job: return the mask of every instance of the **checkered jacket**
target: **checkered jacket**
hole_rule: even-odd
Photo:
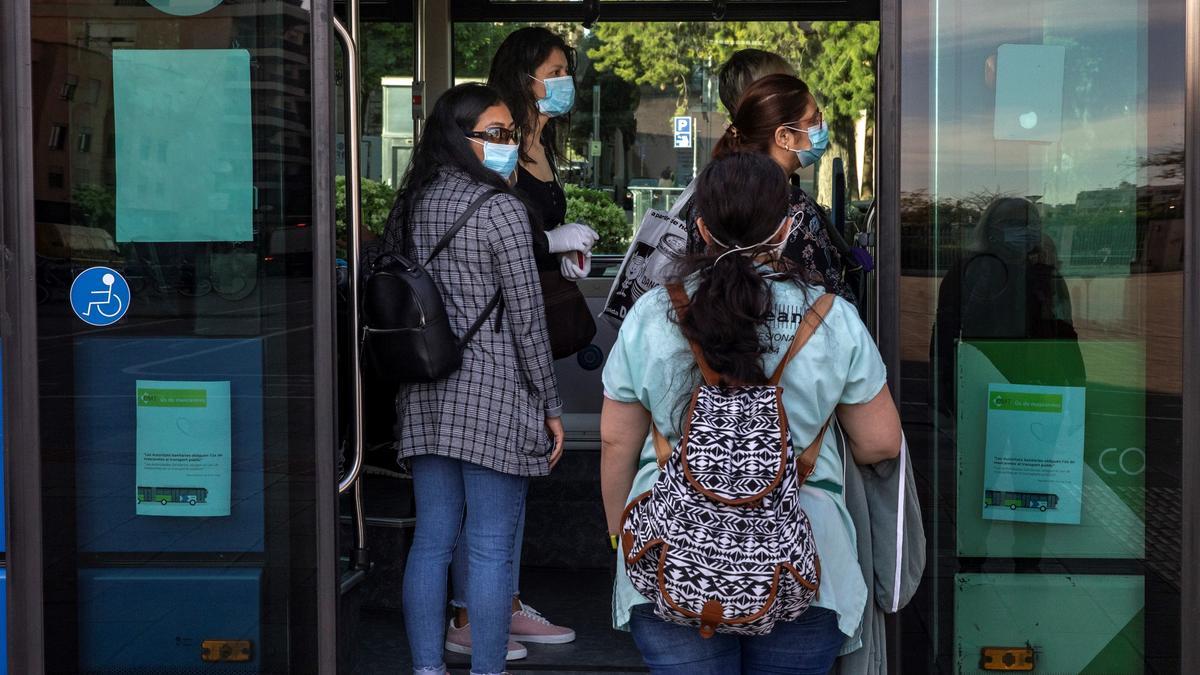
[[[403,386],[397,398],[396,448],[400,459],[423,455],[437,455],[455,458],[511,475],[536,476],[549,474],[548,456],[553,446],[545,426],[545,417],[562,413],[546,324],[542,294],[533,254],[531,226],[524,205],[514,196],[499,194],[486,201],[446,248],[426,268],[440,289],[452,327],[457,335],[464,334],[499,288],[502,293],[502,320],[497,331],[495,313],[466,347],[462,369],[440,382]],[[423,262],[437,242],[476,197],[488,188],[460,172],[446,171],[429,187],[417,204],[412,217],[414,258]],[[388,247],[394,249],[401,238],[393,231],[384,235]]]

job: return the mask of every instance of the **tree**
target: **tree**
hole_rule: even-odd
[[[633,83],[665,90],[674,86],[680,95],[680,113],[688,109],[695,75],[701,71],[714,72],[733,52],[750,47],[774,51],[796,65],[798,73],[813,89],[821,103],[832,134],[831,147],[820,167],[818,199],[828,204],[832,186],[832,158],[842,157],[847,169],[847,183],[852,193],[857,184],[855,173],[855,124],[865,110],[869,129],[873,123],[875,71],[875,55],[879,44],[878,24],[837,21],[814,22],[680,22],[616,23],[598,25],[595,32],[598,44],[587,51],[597,70],[610,72]],[[864,194],[871,192],[866,184]]]
[[[833,158],[842,157],[845,168],[848,190],[853,197],[857,185],[855,124],[862,114],[867,114],[868,128],[873,128],[875,92],[875,60],[879,44],[878,24],[841,21],[818,21],[812,23],[806,38],[800,73],[819,98],[831,133],[830,147],[821,163],[818,177],[819,195],[832,194]],[[863,197],[874,192],[869,182],[870,170],[863,168],[869,179],[864,184]]]

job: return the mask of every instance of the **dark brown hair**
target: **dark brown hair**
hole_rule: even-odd
[[[742,94],[731,117],[731,124],[713,150],[713,159],[718,159],[739,151],[768,153],[772,144],[778,127],[799,121],[809,102],[809,88],[801,79],[785,74],[773,74],[754,81]]]
[[[672,283],[680,284],[696,275],[699,283],[683,316],[674,317],[686,338],[699,347],[709,365],[728,384],[765,384],[767,380],[761,359],[768,346],[762,342],[762,329],[772,315],[773,299],[770,286],[753,258],[754,250],[718,257],[730,247],[735,248],[760,244],[778,231],[789,210],[789,185],[783,170],[767,156],[755,153],[734,153],[709,164],[699,176],[696,189],[696,209],[708,232],[723,245],[714,245],[703,253],[686,258],[674,271]],[[797,271],[789,265],[775,277],[798,280]]]
[[[567,59],[568,74],[574,77],[576,70],[576,52],[563,38],[545,28],[533,26],[519,29],[508,35],[498,49],[492,60],[487,84],[497,90],[509,108],[517,128],[525,139],[532,135],[537,123],[538,112],[537,101],[532,92],[533,81],[532,77],[537,69],[550,58],[554,50],[561,50]],[[558,131],[569,129],[569,118],[564,116],[548,120],[542,132],[541,141],[551,168],[555,171],[560,152]],[[523,162],[532,161],[526,151],[528,141],[523,139],[519,152]]]

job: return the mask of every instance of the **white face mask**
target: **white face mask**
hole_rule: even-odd
[[[790,237],[790,228],[794,220],[793,216],[789,215],[784,218],[777,229],[761,242],[743,247],[730,247],[722,242],[710,231],[709,235],[716,244],[728,249],[713,262],[714,267],[721,259],[730,254],[736,253],[740,254],[767,246],[785,227],[789,227],[789,236],[782,237],[779,242],[760,252],[755,255],[768,252],[774,254],[786,245]]]

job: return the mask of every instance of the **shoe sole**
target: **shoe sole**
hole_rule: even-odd
[[[468,656],[472,654],[472,648],[448,641],[446,641],[444,646],[447,651]],[[528,650],[523,648],[519,650],[511,650],[506,653],[506,661],[519,660],[526,658],[528,655]]]
[[[547,644],[565,644],[573,642],[577,637],[575,632],[559,635],[512,635],[511,639],[517,642],[524,643]]]

